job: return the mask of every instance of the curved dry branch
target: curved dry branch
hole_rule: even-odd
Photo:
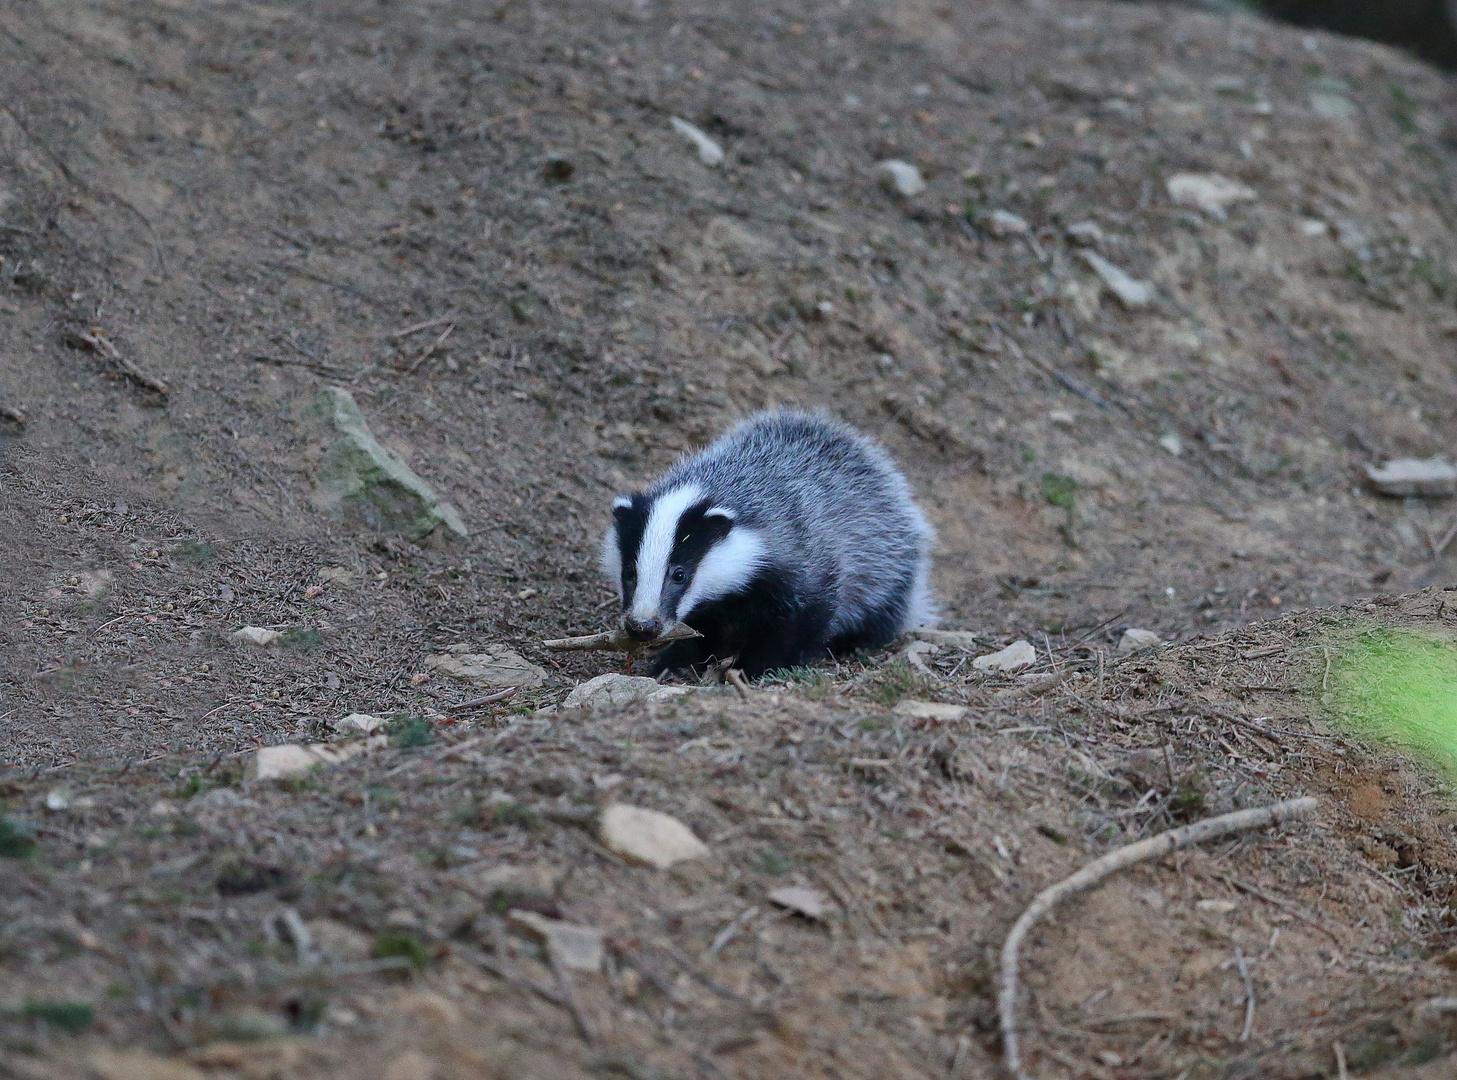
[[[1301,797],[1261,808],[1237,811],[1164,832],[1154,837],[1125,846],[1094,861],[1075,874],[1039,893],[1014,925],[1003,946],[999,982],[999,1015],[1004,1061],[1008,1072],[1017,1080],[1027,1080],[1022,1067],[1016,1025],[1016,1007],[1019,988],[1018,957],[1021,944],[1034,925],[1058,903],[1069,896],[1091,888],[1118,871],[1140,862],[1162,857],[1176,850],[1225,835],[1278,825],[1308,816],[1318,806],[1315,797]]]
[[[653,640],[646,642],[635,640],[623,629],[579,637],[542,641],[543,647],[553,651],[604,651],[633,653],[662,647],[676,642],[702,637],[700,633],[683,623],[677,623]]]

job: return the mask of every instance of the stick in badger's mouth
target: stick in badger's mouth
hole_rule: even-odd
[[[645,642],[635,638],[624,628],[586,636],[548,640],[542,643],[545,648],[554,651],[602,651],[635,653],[667,646],[676,642],[700,638],[702,634],[683,623],[677,623],[653,639]]]

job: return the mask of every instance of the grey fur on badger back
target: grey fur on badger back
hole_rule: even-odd
[[[748,676],[888,643],[905,629],[932,620],[934,612],[927,579],[934,533],[914,501],[904,477],[877,443],[825,415],[786,410],[759,413],[740,423],[701,452],[684,458],[644,492],[618,498],[602,551],[603,570],[619,586],[627,632],[646,641],[680,620],[704,635],[666,648],[655,662],[654,673],[735,657]]]

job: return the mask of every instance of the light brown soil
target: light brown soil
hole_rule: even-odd
[[[1034,893],[1108,847],[1197,815],[1308,791],[1326,797],[1317,822],[1129,872],[1040,931],[1027,959],[1027,1042],[1039,1076],[1334,1076],[1337,1041],[1355,1073],[1440,1076],[1457,1035],[1415,1007],[1450,990],[1451,803],[1419,767],[1321,728],[1322,647],[1343,627],[1448,620],[1450,503],[1377,499],[1361,483],[1366,462],[1449,449],[1457,410],[1457,255],[1444,78],[1379,47],[1176,9],[1074,2],[748,4],[62,4],[45,0],[0,9],[0,406],[25,417],[0,419],[0,778],[5,815],[39,829],[33,857],[0,862],[0,1076],[167,1075],[155,1059],[84,1063],[107,1044],[185,1058],[211,1076],[923,1076],[995,1074],[991,963],[1006,929]],[[612,599],[592,565],[608,502],[750,409],[774,402],[824,406],[879,436],[903,464],[941,536],[935,579],[948,619],[995,646],[1022,635],[1081,673],[1044,697],[1006,701],[956,653],[920,681],[888,654],[736,698],[724,691],[608,715],[525,716],[612,661],[545,655],[538,640],[608,626]],[[315,395],[330,382],[351,387],[376,432],[463,510],[472,539],[372,537],[314,512]],[[487,970],[553,985],[531,946],[506,928],[492,881],[503,865],[547,892],[532,901],[610,933],[613,976],[576,980],[603,1045],[586,1047],[566,1009]],[[333,719],[354,711],[428,720],[429,745],[391,748],[290,788],[241,782],[254,745],[331,737]],[[416,934],[429,960],[415,976],[307,971],[265,928],[284,907],[365,935]],[[712,845],[713,857],[665,874],[618,864],[575,820],[609,797],[677,813]],[[454,644],[511,644],[552,671],[549,686],[491,711],[453,708],[476,693],[417,675],[429,653]],[[1130,313],[1099,291],[1065,228],[1092,219],[1108,259],[1159,288],[1151,308]],[[1164,181],[1181,171],[1223,173],[1258,193],[1220,221],[1171,205]],[[773,915],[765,890],[801,880],[832,897],[824,924]],[[22,1014],[26,999],[90,1002],[98,1022],[76,1037]],[[888,712],[905,696],[969,702],[971,720],[928,728]],[[72,343],[94,326],[169,393],[163,398]],[[891,156],[918,163],[930,183],[910,201],[883,191],[873,165]],[[1181,645],[1111,665],[1109,651],[1127,626],[1150,627]],[[728,151],[712,170],[668,126],[675,114],[700,125]],[[301,627],[288,649],[230,646],[240,625]],[[1240,1043],[1245,1001],[1232,949],[1251,960],[1256,1025]],[[761,912],[714,960],[702,952],[738,911]],[[1026,218],[1030,238],[992,236],[993,210]]]

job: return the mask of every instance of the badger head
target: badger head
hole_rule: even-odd
[[[764,546],[759,532],[740,523],[734,510],[705,497],[698,485],[690,484],[653,495],[620,496],[613,503],[614,522],[604,539],[601,556],[604,573],[617,584],[624,614],[624,627],[633,638],[648,642],[678,622],[690,621],[693,612],[748,585],[763,564]]]

